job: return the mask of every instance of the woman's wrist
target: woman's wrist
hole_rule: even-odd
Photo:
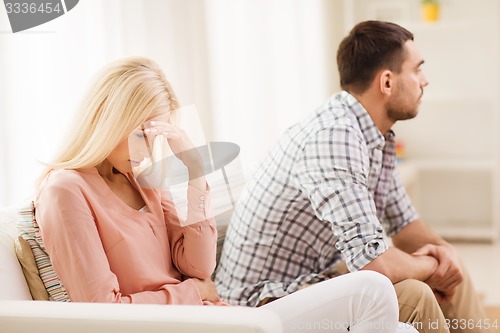
[[[196,278],[190,278],[194,283],[197,289],[200,296],[201,300],[205,300],[207,295],[206,296],[206,291],[204,287],[204,285],[202,281]]]
[[[191,176],[188,184],[196,188],[197,190],[202,191],[206,191],[207,189],[207,184],[206,180],[204,176],[196,178],[194,178],[192,180]]]

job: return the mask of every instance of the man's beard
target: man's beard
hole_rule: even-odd
[[[418,113],[419,101],[421,100],[423,93],[423,89],[419,98],[416,102],[412,103],[408,102],[404,97],[404,88],[400,88],[397,92],[397,94],[392,101],[387,104],[387,114],[389,118],[395,122],[402,120],[406,120],[414,118]]]

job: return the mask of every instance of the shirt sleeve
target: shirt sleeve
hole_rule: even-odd
[[[369,155],[363,138],[351,127],[347,125],[340,125],[334,128],[328,128],[316,133],[307,141],[297,163],[297,180],[299,188],[308,196],[317,217],[321,220],[331,222],[334,235],[339,239],[334,246],[344,255],[349,271],[357,271],[386,251],[387,246],[384,240],[383,229],[377,217],[375,204],[367,186],[367,179],[369,164]]]
[[[395,168],[392,184],[386,204],[383,222],[388,236],[391,237],[407,225],[412,222],[418,219],[419,217],[403,185],[398,171]]]
[[[127,295],[121,294],[117,276],[111,271],[107,257],[101,242],[99,234],[92,211],[83,193],[77,187],[65,185],[65,186],[53,185],[42,190],[37,201],[36,210],[36,216],[46,248],[56,273],[63,283],[72,301],[81,302],[126,303],[192,304],[202,304],[201,297],[193,280],[174,281],[170,284],[163,285],[159,290],[145,291]]]
[[[188,184],[187,199],[188,197],[187,221],[181,221],[176,212],[175,206],[166,191],[162,195],[162,205],[165,217],[172,256],[173,263],[183,275],[203,279],[209,278],[215,269],[216,261],[216,251],[217,233],[215,225],[215,221],[211,213],[211,198],[208,186],[206,191],[201,191]]]

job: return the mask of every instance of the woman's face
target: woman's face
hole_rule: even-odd
[[[133,171],[133,167],[138,166],[145,156],[141,157],[138,150],[136,148],[133,156],[131,153],[129,147],[131,146],[129,141],[144,142],[145,139],[143,131],[139,130],[135,130],[128,138],[124,140],[108,155],[107,159],[113,167],[122,173],[130,173]]]
[[[115,147],[115,149],[108,155],[107,159],[113,166],[116,169],[122,173],[130,173],[142,163],[145,158],[151,158],[153,150],[153,146],[156,136],[162,133],[152,133],[144,130],[149,129],[153,129],[152,122],[157,121],[170,121],[170,113],[166,113],[157,117],[150,119],[135,129],[133,131],[128,137]]]

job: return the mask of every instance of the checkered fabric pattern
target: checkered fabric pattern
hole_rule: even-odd
[[[385,251],[387,246],[384,240],[384,232],[390,237],[406,225],[418,218],[395,169],[395,137],[392,131],[382,135],[363,106],[350,94],[344,91],[335,95],[323,106],[300,123],[290,128],[265,159],[244,190],[237,205],[227,233],[222,255],[216,275],[216,283],[222,297],[232,304],[255,306],[268,297],[282,297],[299,289],[302,285],[319,282],[335,275],[331,268],[344,258],[350,271],[355,271],[363,267]]]

